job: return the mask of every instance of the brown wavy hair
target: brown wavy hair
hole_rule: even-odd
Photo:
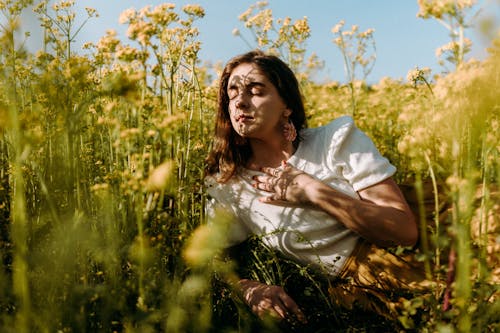
[[[299,134],[293,144],[296,148],[300,140],[300,130],[306,127],[305,109],[297,78],[289,66],[276,56],[267,54],[259,50],[254,50],[231,59],[225,66],[220,79],[218,95],[218,107],[215,125],[215,136],[212,149],[207,156],[205,174],[210,175],[219,174],[218,182],[225,182],[233,176],[238,166],[245,166],[252,154],[251,148],[247,140],[236,133],[232,126],[229,113],[229,100],[227,89],[229,78],[233,70],[241,64],[248,63],[256,65],[266,76],[275,87],[288,108],[292,111],[289,118]]]

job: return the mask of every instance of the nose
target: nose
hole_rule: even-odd
[[[244,108],[248,106],[248,102],[246,97],[245,94],[246,93],[241,92],[243,93],[239,93],[235,98],[235,106],[238,108]]]

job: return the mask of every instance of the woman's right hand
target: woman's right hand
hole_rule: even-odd
[[[289,319],[293,316],[299,321],[306,324],[306,318],[294,300],[286,293],[282,287],[273,285],[269,285],[253,280],[243,279],[238,282],[245,300],[255,314],[262,318],[266,315],[275,316],[282,319]]]
[[[315,182],[320,183],[315,178],[301,170],[298,169],[283,160],[280,168],[261,167],[261,171],[265,173],[262,175],[253,177],[254,182],[253,185],[256,188],[270,193],[270,195],[258,199],[263,202],[278,205],[308,205],[310,202],[310,198],[308,198],[306,189],[310,188]]]

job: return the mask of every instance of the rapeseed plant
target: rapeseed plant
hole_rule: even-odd
[[[464,60],[465,55],[470,52],[471,46],[471,40],[465,37],[465,31],[470,25],[471,17],[470,11],[477,1],[475,0],[418,0],[419,10],[416,16],[425,19],[434,18],[448,30],[451,38],[450,42],[436,49],[436,54],[441,65],[445,66],[446,60],[457,68]]]
[[[195,23],[205,15],[202,7],[190,4],[179,9],[172,3],[127,10],[120,17],[120,23],[128,25],[126,42],[111,29],[96,43],[86,43],[85,54],[74,51],[72,44],[89,20],[97,19],[98,13],[89,7],[82,23],[77,24],[72,1],[41,2],[34,7],[46,37],[41,51],[31,54],[22,47],[27,36],[18,35],[20,13],[31,5],[30,1],[0,1],[7,22],[1,24],[0,75],[0,252],[4,263],[0,272],[0,326],[3,331],[29,332],[36,331],[161,331],[176,332],[251,331],[258,327],[272,331],[324,330],[325,319],[341,331],[357,329],[398,329],[398,323],[381,322],[374,316],[357,323],[345,319],[359,314],[335,308],[327,297],[329,283],[313,271],[289,261],[255,242],[240,266],[224,257],[226,227],[230,220],[220,211],[217,226],[204,224],[203,160],[209,147],[206,140],[211,130],[215,105],[216,82],[196,58],[201,47]],[[280,54],[298,73],[310,112],[309,125],[318,126],[353,109],[357,125],[371,136],[384,155],[400,169],[396,179],[403,188],[410,184],[409,199],[420,218],[422,239],[417,253],[427,264],[427,271],[437,288],[429,298],[409,299],[406,310],[409,317],[421,312],[421,321],[402,320],[401,324],[422,331],[493,331],[498,328],[499,282],[498,258],[500,165],[499,110],[499,41],[494,42],[485,61],[464,61],[468,43],[462,33],[467,27],[466,14],[473,4],[469,1],[439,2],[419,1],[422,18],[433,17],[449,24],[453,45],[438,52],[457,66],[448,73],[432,77],[426,68],[411,70],[406,80],[385,78],[372,85],[354,78],[357,68],[367,77],[375,61],[374,30],[359,31],[358,25],[345,32],[343,23],[333,29],[351,73],[346,82],[315,83],[310,78],[321,62],[315,57],[307,64],[305,44],[311,33],[307,19],[274,18],[267,2],[257,3],[239,17],[253,34],[258,47]],[[285,329],[273,321],[257,324],[232,286],[239,274],[290,287],[300,302],[309,308],[310,329],[290,323]],[[454,281],[443,291],[442,282],[454,270]],[[450,296],[446,312],[441,306],[443,293]],[[455,253],[456,265],[448,266],[448,253]]]
[[[238,36],[251,48],[257,48],[278,55],[288,63],[292,70],[296,72],[300,82],[307,81],[308,76],[313,73],[316,69],[321,68],[322,64],[314,53],[307,60],[305,59],[306,49],[306,40],[310,37],[311,31],[307,17],[300,18],[294,21],[289,17],[275,19],[267,1],[260,1],[250,7],[238,17],[240,21],[244,22],[246,28],[251,32],[255,45],[251,44],[238,29],[233,30],[233,35]]]
[[[338,47],[342,55],[344,64],[344,68],[351,99],[351,115],[355,116],[357,109],[357,96],[362,85],[374,67],[376,58],[376,49],[374,36],[374,29],[370,28],[360,33],[358,25],[353,25],[350,30],[344,30],[345,22],[346,21],[342,20],[334,26],[331,31],[334,35],[333,43]],[[358,66],[361,67],[362,75],[361,83],[356,79]]]

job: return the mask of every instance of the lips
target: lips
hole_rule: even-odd
[[[252,116],[243,114],[241,114],[237,116],[236,119],[237,122],[244,122],[249,121],[255,119]]]

